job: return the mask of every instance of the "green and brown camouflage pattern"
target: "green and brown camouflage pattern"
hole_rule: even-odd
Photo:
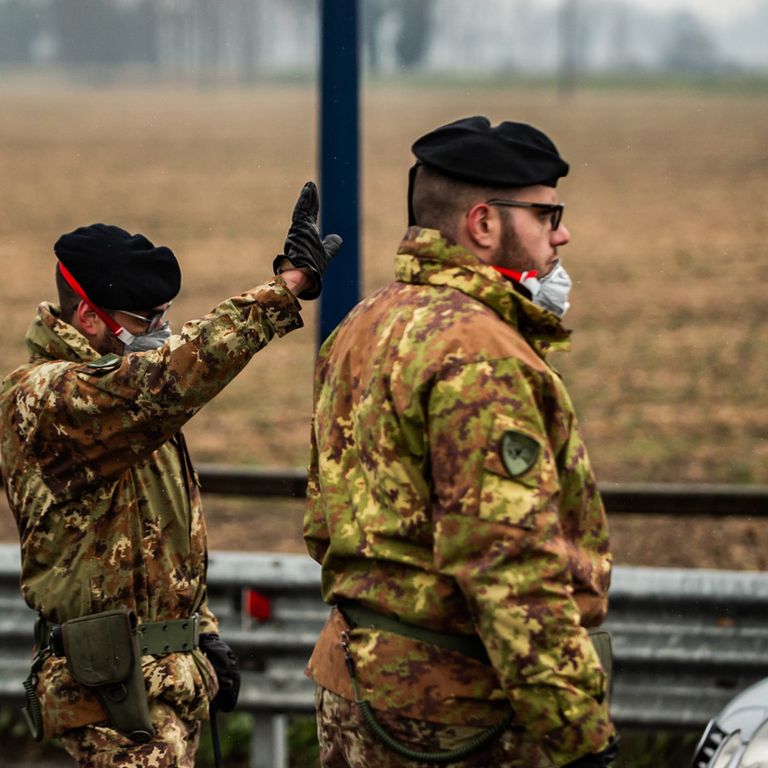
[[[6,493],[19,530],[22,556],[21,590],[27,604],[53,623],[120,607],[132,610],[141,622],[183,618],[199,611],[202,632],[217,631],[217,621],[206,606],[206,533],[197,478],[179,429],[245,367],[252,356],[272,339],[301,326],[300,306],[280,277],[272,281],[218,305],[207,317],[188,323],[160,349],[121,356],[100,356],[74,327],[62,321],[57,307],[42,303],[26,337],[31,361],[8,375],[0,389],[0,448]],[[39,687],[49,737],[69,728],[105,719],[98,701],[73,681],[62,658],[50,658],[43,668]],[[205,657],[197,653],[171,655],[149,661],[146,670],[149,689],[172,699],[191,717],[203,717],[212,673]]]
[[[600,625],[606,612],[611,563],[605,513],[569,396],[558,373],[545,361],[549,350],[568,347],[568,335],[555,315],[530,302],[505,278],[462,247],[448,243],[437,231],[410,228],[397,254],[395,281],[361,302],[324,344],[317,363],[308,506],[303,533],[311,556],[322,564],[322,594],[329,604],[350,599],[410,623],[449,633],[480,635],[492,662],[491,668],[435,646],[380,630],[355,630],[351,640],[362,694],[375,708],[446,724],[480,725],[499,721],[505,701],[511,704],[516,720],[557,765],[606,746],[613,731],[605,700],[606,680],[585,628]],[[318,684],[349,698],[339,640],[344,620],[333,612],[307,669]],[[502,459],[502,443],[506,434],[535,441],[537,456],[527,471],[511,476]]]
[[[61,737],[61,744],[80,767],[87,768],[105,767],[114,768],[194,768],[201,727],[200,720],[191,721],[181,718],[176,709],[156,700],[150,707],[150,714],[156,735],[146,744],[137,744],[109,726],[92,725],[67,733]]]
[[[380,742],[371,731],[359,709],[354,703],[319,686],[316,693],[317,728],[320,751],[320,765],[326,768],[433,768],[436,763],[404,758]],[[442,752],[464,748],[469,741],[486,731],[481,727],[439,724],[416,718],[406,718],[392,712],[376,712],[376,718],[387,733],[408,748],[420,752]],[[533,741],[528,733],[521,727],[509,727],[489,745],[465,758],[448,764],[453,768],[554,768],[553,764]]]

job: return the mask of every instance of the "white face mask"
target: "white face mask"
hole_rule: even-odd
[[[147,351],[159,348],[171,337],[172,333],[170,325],[167,321],[161,326],[150,333],[134,335],[133,340],[130,344],[125,345],[125,353]]]
[[[570,306],[568,299],[572,285],[572,281],[559,259],[554,267],[545,277],[538,279],[529,279],[523,284],[532,292],[532,301],[536,304],[560,317],[564,315]],[[533,285],[534,281],[537,285]]]

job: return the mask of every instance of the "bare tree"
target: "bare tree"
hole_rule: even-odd
[[[676,16],[672,28],[672,33],[663,56],[663,64],[669,69],[674,71],[692,74],[706,74],[714,72],[721,63],[713,37],[698,18],[689,13],[681,13]]]
[[[433,0],[399,0],[398,9],[401,19],[400,31],[396,45],[396,53],[399,64],[405,68],[412,68],[419,64],[423,58],[429,45],[431,26],[430,22]]]
[[[558,86],[561,95],[567,96],[573,93],[576,85],[578,61],[579,0],[561,0],[558,22],[559,46]]]

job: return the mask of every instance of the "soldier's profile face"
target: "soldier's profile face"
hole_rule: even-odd
[[[550,212],[533,208],[515,208],[507,207],[499,210],[499,214],[502,224],[500,243],[495,263],[500,266],[519,271],[537,269],[539,277],[543,277],[553,269],[558,258],[557,249],[570,241],[570,232],[562,221],[555,231],[552,227]],[[558,202],[556,189],[542,185],[537,185],[516,190],[512,193],[516,200],[534,203],[554,204]]]

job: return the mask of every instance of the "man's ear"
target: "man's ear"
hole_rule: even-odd
[[[474,246],[473,250],[484,252],[495,250],[500,240],[501,229],[498,213],[493,207],[484,202],[480,202],[473,205],[466,215],[466,234]]]
[[[88,338],[98,336],[102,331],[104,323],[97,314],[85,301],[81,300],[78,305],[75,311],[75,317],[78,329]]]

